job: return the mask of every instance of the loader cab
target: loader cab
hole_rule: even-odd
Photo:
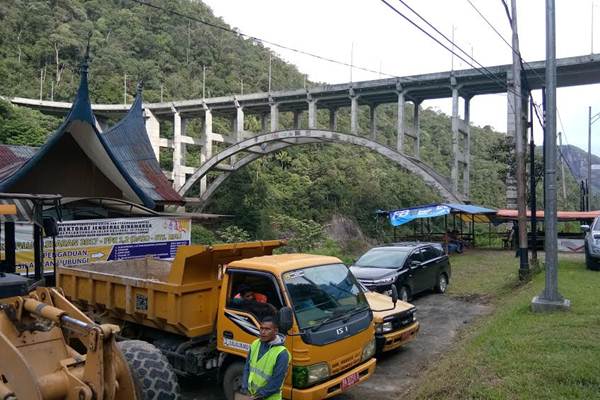
[[[50,275],[46,281],[44,277],[44,236],[50,236],[54,238],[58,233],[56,220],[52,218],[44,218],[43,213],[44,206],[50,205],[60,210],[60,195],[44,195],[0,193],[0,241],[2,249],[0,257],[0,297],[19,295],[24,295],[37,286],[54,285],[54,274]],[[16,254],[17,250],[16,237],[18,226],[24,224],[28,224],[32,226],[31,232],[32,236],[33,256],[31,263],[24,266],[18,265]]]

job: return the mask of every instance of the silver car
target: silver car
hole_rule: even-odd
[[[587,268],[593,270],[600,270],[600,217],[596,217],[591,225],[581,225],[581,229],[586,232],[585,239],[585,259]]]

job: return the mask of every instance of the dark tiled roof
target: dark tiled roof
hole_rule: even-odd
[[[12,175],[26,163],[29,159],[33,157],[37,150],[37,148],[26,146],[4,145],[0,143],[0,181],[4,180]]]
[[[164,203],[183,203],[182,197],[173,189],[172,185],[163,173],[157,160],[146,131],[142,107],[142,99],[141,92],[139,92],[129,112],[121,121],[101,135],[111,150],[117,162],[121,164],[138,186],[154,201]]]
[[[0,191],[8,193],[13,185],[28,174],[45,155],[52,151],[65,135],[71,134],[69,127],[72,122],[78,121],[89,125],[91,134],[96,136],[98,145],[93,152],[105,153],[112,162],[112,166],[104,165],[108,168],[115,168],[125,181],[117,184],[131,193],[129,200],[139,201],[148,208],[155,208],[157,203],[172,203],[183,204],[183,199],[173,188],[162,172],[153,152],[145,127],[141,105],[141,93],[136,99],[129,113],[116,125],[105,133],[100,133],[96,127],[96,120],[93,114],[89,97],[86,60],[82,66],[81,82],[71,110],[61,125],[36,152],[34,148],[4,146],[0,151]]]

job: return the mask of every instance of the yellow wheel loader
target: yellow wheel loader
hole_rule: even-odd
[[[133,340],[116,343],[119,327],[108,324],[97,325],[65,298],[59,288],[44,288],[43,259],[43,233],[54,237],[58,230],[55,222],[42,218],[43,207],[49,203],[60,206],[60,196],[0,194],[0,226],[3,239],[0,267],[0,400],[132,400],[179,399],[179,390],[174,372],[160,351],[147,343]],[[15,240],[15,223],[33,223],[34,249],[34,277],[16,273]]]

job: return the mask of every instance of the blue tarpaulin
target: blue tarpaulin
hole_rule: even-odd
[[[496,214],[495,210],[478,206],[461,204],[447,203],[433,204],[409,208],[390,211],[380,212],[378,213],[388,213],[391,226],[399,226],[419,218],[429,218],[447,215],[451,213],[455,214],[470,214],[469,219],[474,218],[475,222],[490,222],[486,214]]]
[[[389,216],[390,222],[392,226],[398,226],[409,222],[416,219],[423,218],[428,218],[446,215],[450,213],[450,207],[443,205],[434,205],[430,206],[398,210],[389,212]]]

